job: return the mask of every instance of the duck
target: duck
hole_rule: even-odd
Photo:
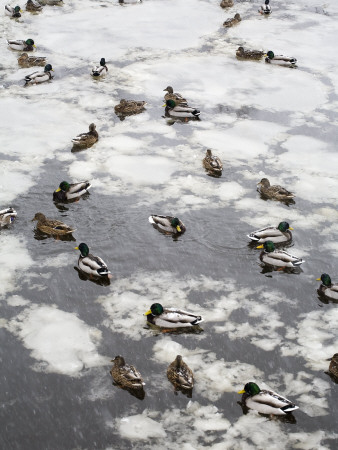
[[[105,262],[99,257],[93,255],[89,253],[89,247],[84,243],[80,243],[75,249],[80,251],[80,255],[78,261],[78,265],[79,269],[83,271],[87,275],[96,277],[105,277],[112,278],[111,273],[108,268]]]
[[[74,138],[72,140],[73,145],[73,149],[71,150],[78,150],[88,148],[94,145],[98,140],[98,134],[96,130],[96,125],[93,123],[89,125],[89,132],[80,134]]]
[[[125,359],[119,355],[110,361],[114,363],[114,364],[110,371],[110,373],[116,384],[124,388],[129,389],[142,389],[145,384],[141,375],[139,371],[133,366],[125,363]]]
[[[57,236],[68,235],[72,234],[76,230],[69,226],[58,220],[46,218],[46,216],[40,212],[37,212],[32,220],[33,221],[38,221],[36,226],[37,230],[45,234]]]
[[[178,104],[178,106],[174,100],[167,100],[164,106],[165,106],[165,116],[170,117],[184,119],[199,119],[200,111],[197,109],[190,107],[187,105],[182,105]]]
[[[28,38],[30,39],[24,40],[7,40],[7,42],[10,48],[14,50],[21,51],[33,51],[36,47],[34,41],[35,40]]]
[[[278,227],[270,226],[252,232],[246,236],[254,242],[262,244],[267,241],[271,241],[275,244],[289,244],[292,239],[292,234],[290,230],[294,230],[290,226],[288,222],[284,221],[279,223]]]
[[[186,230],[186,228],[182,222],[177,217],[169,216],[155,215],[151,215],[148,219],[151,224],[157,229],[162,232],[166,234],[170,234],[175,235],[183,234]]]
[[[260,59],[264,56],[264,52],[261,50],[255,50],[245,49],[245,48],[241,46],[237,49],[236,53],[236,57],[240,59],[247,59],[258,60]]]
[[[0,210],[0,228],[6,226],[10,225],[15,219],[17,215],[17,212],[11,207],[9,207],[2,210]]]
[[[174,93],[172,86],[168,86],[162,91],[167,91],[167,92],[164,97],[164,101],[171,100],[175,101],[176,104],[179,105],[177,104],[183,105],[181,104],[187,105],[187,101],[186,99],[182,97],[182,95],[178,93]]]
[[[170,329],[185,328],[193,327],[197,325],[203,321],[203,317],[175,308],[167,308],[158,303],[153,303],[150,308],[144,315],[147,316],[147,321],[152,324],[159,327],[164,328]]]
[[[147,103],[146,101],[137,101],[131,100],[121,99],[119,104],[114,107],[115,113],[119,116],[125,116],[137,114],[143,112]]]
[[[45,5],[54,6],[59,5],[63,3],[63,0],[38,0],[41,5]]]
[[[239,13],[236,13],[234,17],[232,18],[228,18],[223,24],[224,27],[231,27],[238,24],[242,19]]]
[[[275,250],[275,244],[271,241],[265,241],[264,243],[256,247],[258,249],[264,249],[260,255],[260,260],[264,263],[271,266],[280,267],[287,268],[285,267],[294,268],[299,266],[305,261],[301,258],[294,256],[290,254],[285,251],[279,250]]]
[[[89,181],[83,181],[71,184],[66,181],[62,181],[57,189],[53,193],[53,201],[60,202],[66,202],[74,200],[78,200],[82,195],[86,194],[92,185],[91,185]]]
[[[43,9],[41,5],[38,1],[32,0],[28,0],[26,4],[26,10],[32,12],[39,12]]]
[[[279,185],[275,185],[271,186],[269,181],[267,178],[263,178],[258,184],[258,192],[264,197],[270,199],[289,202],[292,202],[294,197],[295,197],[295,194],[282,187]]]
[[[274,64],[291,67],[295,67],[297,62],[297,59],[293,57],[289,57],[281,55],[275,55],[273,51],[268,51],[265,56],[265,62],[267,63]]]
[[[20,6],[11,7],[10,5],[5,5],[4,10],[5,8],[5,15],[6,15],[12,18],[17,18],[21,17],[21,13],[22,11],[20,8]]]
[[[192,370],[188,366],[183,360],[181,355],[177,355],[174,361],[168,366],[167,373],[167,377],[174,387],[175,391],[180,390],[192,390],[194,385],[194,379]]]
[[[267,16],[271,14],[271,8],[269,4],[269,0],[265,0],[265,4],[263,5],[261,5],[260,9],[257,11],[261,14]]]
[[[325,273],[323,273],[320,278],[317,278],[316,281],[321,281],[322,283],[317,291],[317,293],[321,296],[325,297],[328,299],[334,300],[338,300],[338,284],[333,284],[329,275]]]
[[[30,56],[29,57],[27,53],[23,53],[19,56],[18,60],[18,64],[22,67],[42,66],[46,66],[46,57],[40,57]]]
[[[119,4],[131,4],[142,3],[142,0],[118,0]]]
[[[25,77],[25,85],[29,85],[42,83],[51,80],[53,77],[51,73],[52,70],[53,72],[52,64],[48,64],[44,67],[44,71],[42,72],[37,71]]]
[[[328,359],[330,362],[331,360],[329,367],[329,374],[333,375],[338,381],[338,353],[337,353],[333,355],[333,357]]]
[[[108,69],[106,65],[105,58],[101,58],[99,66],[95,66],[92,70],[92,76],[94,77],[98,77],[107,73],[108,71]]]
[[[219,157],[218,156],[214,156],[212,155],[212,151],[209,149],[207,149],[205,158],[203,160],[203,165],[209,174],[211,174],[215,176],[221,176],[222,174],[223,166],[221,161]]]
[[[257,384],[253,382],[248,382],[250,383],[245,384],[244,389],[238,392],[239,394],[243,394],[242,399],[242,403],[249,408],[257,411],[262,414],[285,415],[290,413],[299,408],[299,407],[286,398],[275,392],[270,390],[261,390]]]
[[[220,7],[225,8],[231,7],[235,5],[234,4],[233,0],[222,0],[220,4]]]

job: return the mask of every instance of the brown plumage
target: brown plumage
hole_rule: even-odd
[[[338,353],[337,353],[333,355],[334,356],[330,359],[331,361],[329,367],[329,373],[338,379]]]
[[[284,188],[278,185],[275,185],[271,186],[269,181],[267,178],[263,178],[258,184],[258,191],[262,196],[267,198],[281,201],[292,202],[295,195]]]
[[[83,133],[77,136],[73,139],[72,138],[73,146],[73,150],[78,150],[88,148],[95,144],[98,140],[99,137],[94,123],[93,123],[89,125],[89,132],[87,133]]]
[[[37,221],[36,229],[43,233],[57,236],[66,235],[70,235],[75,229],[70,227],[62,222],[54,219],[50,219],[46,218],[44,214],[37,212],[32,220],[33,221]]]
[[[117,356],[111,361],[114,362],[114,366],[111,368],[110,373],[114,380],[116,384],[117,384],[123,388],[130,389],[143,389],[144,384],[142,377],[140,373],[134,366],[126,364],[124,358],[121,356]]]
[[[187,101],[186,99],[182,97],[182,95],[178,93],[174,93],[173,89],[171,86],[167,86],[163,91],[167,91],[167,94],[165,94],[164,99],[166,101],[171,100],[175,101],[176,105],[187,105]]]
[[[226,8],[234,6],[234,4],[233,0],[222,0],[220,4],[220,5],[222,8]]]
[[[210,175],[217,176],[221,176],[223,167],[221,160],[217,156],[213,156],[211,151],[212,150],[208,149],[205,157],[203,160],[203,165]]]
[[[26,4],[26,10],[32,12],[42,11],[43,8],[42,7],[37,1],[33,0],[28,0]]]
[[[234,17],[232,18],[228,18],[223,24],[224,27],[231,27],[237,24],[241,21],[241,18],[239,13],[236,13]]]
[[[145,101],[138,101],[121,99],[119,104],[114,107],[115,113],[119,116],[126,116],[131,115],[138,114],[144,111],[146,103]]]
[[[259,50],[252,50],[246,49],[243,47],[239,47],[236,52],[236,54],[237,58],[242,59],[251,59],[256,60],[260,59],[264,56],[264,52]]]
[[[19,56],[18,60],[18,64],[22,67],[42,66],[44,67],[46,64],[46,57],[40,57],[30,56],[29,57],[27,53],[23,53]]]
[[[183,390],[188,391],[193,389],[194,383],[193,372],[183,360],[181,355],[177,355],[175,359],[169,366],[167,370],[167,376],[169,380],[174,386],[176,390]]]

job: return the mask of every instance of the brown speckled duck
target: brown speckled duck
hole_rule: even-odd
[[[43,9],[40,3],[34,0],[28,0],[26,4],[26,10],[30,12],[39,12]]]
[[[236,13],[234,17],[232,18],[228,18],[223,24],[224,27],[231,27],[238,24],[241,20],[241,17],[239,13]]]
[[[164,97],[164,101],[171,100],[175,101],[176,105],[187,105],[187,100],[184,98],[183,98],[181,94],[177,93],[174,92],[172,87],[170,86],[168,86],[163,90],[167,92]]]
[[[30,56],[29,57],[27,53],[23,53],[19,56],[18,60],[18,64],[22,67],[42,66],[44,67],[46,64],[46,57],[40,57]]]
[[[269,181],[267,178],[263,178],[258,184],[258,192],[260,192],[261,196],[265,197],[266,198],[280,201],[291,202],[295,196],[293,193],[284,188],[279,185],[275,185],[271,186]]]
[[[69,226],[58,220],[52,219],[48,219],[44,214],[40,213],[36,213],[32,221],[37,221],[36,229],[45,234],[56,236],[69,235],[76,230]]]
[[[179,390],[188,391],[192,391],[194,384],[194,379],[192,370],[188,366],[183,360],[181,355],[177,355],[175,359],[169,366],[167,370],[167,376],[169,380],[173,385],[175,389],[175,391]]]
[[[222,163],[219,157],[215,156],[212,155],[212,150],[208,149],[205,157],[203,160],[203,165],[207,171],[209,175],[215,176],[218,177],[222,175],[222,171],[223,167]]]
[[[138,101],[121,99],[119,104],[114,107],[115,113],[119,116],[127,116],[142,113],[145,109],[145,105],[148,104],[144,101]]]
[[[255,50],[245,49],[245,48],[241,46],[237,49],[236,53],[236,57],[240,59],[258,60],[262,58],[264,56],[264,52],[260,50]]]
[[[220,7],[224,8],[228,8],[234,6],[234,4],[233,0],[222,0],[220,4]]]
[[[144,384],[145,384],[140,373],[134,366],[127,364],[122,356],[116,356],[112,361],[114,364],[110,371],[110,373],[114,380],[116,384],[124,388],[129,389],[143,389]]]
[[[335,353],[332,358],[328,359],[331,361],[329,367],[329,373],[335,377],[338,381],[338,353]]]
[[[73,146],[73,150],[79,150],[91,147],[92,146],[97,142],[99,137],[97,132],[96,129],[96,125],[93,123],[89,125],[89,132],[87,133],[83,133],[77,136],[73,139],[72,138]]]

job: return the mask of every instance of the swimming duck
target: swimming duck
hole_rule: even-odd
[[[281,55],[275,55],[273,51],[268,51],[266,55],[265,56],[265,62],[268,63],[286,66],[290,67],[294,67],[297,63],[297,59],[293,57],[289,57]]]
[[[89,125],[89,132],[80,134],[73,139],[72,138],[73,146],[73,150],[78,150],[88,148],[94,145],[98,140],[98,134],[96,130],[96,127],[94,123],[93,123]]]
[[[40,3],[34,0],[28,0],[26,4],[26,10],[32,12],[37,12],[42,11],[43,8],[42,7]]]
[[[53,193],[53,201],[60,202],[65,202],[74,200],[78,199],[83,195],[90,189],[91,185],[89,181],[84,181],[76,183],[71,184],[66,181],[62,181],[57,189]]]
[[[260,50],[253,50],[245,49],[245,48],[241,46],[237,49],[236,53],[236,57],[240,59],[251,59],[256,60],[260,59],[264,56],[264,52]]]
[[[224,27],[231,27],[237,24],[241,21],[241,17],[239,13],[236,13],[234,17],[232,18],[228,18],[223,24]]]
[[[182,95],[178,93],[174,93],[173,89],[171,86],[167,86],[163,91],[167,91],[167,94],[165,94],[164,99],[165,101],[169,100],[173,100],[178,106],[178,104],[183,105],[181,104],[187,105],[187,101],[186,99],[182,97]]]
[[[173,100],[167,100],[164,106],[166,106],[165,111],[165,115],[171,117],[175,118],[188,119],[188,118],[193,119],[199,119],[200,111],[197,109],[190,107],[187,105],[177,105],[175,101]]]
[[[106,65],[105,58],[101,58],[99,66],[95,66],[92,70],[92,76],[94,77],[98,77],[107,73],[108,71],[108,69]]]
[[[222,163],[218,156],[212,156],[212,152],[209,148],[206,152],[206,156],[203,160],[203,165],[209,174],[211,174],[217,176],[221,176],[223,167]]]
[[[45,66],[46,64],[46,57],[40,57],[30,56],[29,57],[27,53],[23,53],[19,56],[18,60],[18,64],[22,67],[41,66]]]
[[[37,221],[36,229],[43,233],[56,236],[69,235],[76,230],[69,226],[58,220],[45,218],[45,215],[39,212],[40,213],[36,213],[32,221]]]
[[[63,0],[38,0],[41,5],[45,5],[54,6],[59,5],[63,3]]]
[[[303,259],[299,258],[281,250],[275,250],[275,244],[271,241],[266,241],[262,245],[255,247],[258,249],[264,248],[260,255],[260,260],[264,263],[271,266],[280,267],[284,267],[282,268],[288,267],[293,268],[301,265],[304,261]]]
[[[184,225],[177,217],[169,216],[155,215],[151,215],[148,219],[151,224],[160,231],[166,234],[171,234],[175,235],[182,234],[186,231],[186,227]]]
[[[22,40],[7,40],[9,47],[14,50],[21,51],[33,51],[33,49],[37,47],[35,45],[33,39],[27,39],[26,41]]]
[[[78,247],[75,248],[76,250],[80,250],[80,255],[78,261],[78,267],[86,274],[90,276],[99,277],[105,277],[112,278],[111,273],[108,269],[106,264],[100,257],[90,254],[88,246],[84,243],[80,243]]]
[[[129,389],[142,389],[145,384],[140,373],[134,366],[127,364],[122,356],[116,356],[112,361],[114,364],[110,371],[110,373],[114,380],[116,384],[117,384],[124,388]]]
[[[271,14],[271,8],[269,4],[269,0],[265,0],[265,4],[261,6],[259,10],[258,11],[259,13],[263,15],[267,15]]]
[[[20,6],[11,7],[10,5],[5,5],[4,10],[5,8],[5,14],[10,17],[13,18],[17,18],[21,17],[21,14],[19,14],[23,11],[20,8]]]
[[[335,353],[332,358],[329,358],[329,361],[331,361],[329,367],[329,373],[334,376],[334,377],[338,379],[338,353]]]
[[[51,64],[47,64],[44,69],[44,72],[41,72],[37,71],[25,77],[25,85],[33,84],[37,84],[45,82],[51,80],[53,77],[51,73],[51,71],[53,71],[52,65]]]
[[[254,231],[246,236],[254,242],[262,244],[267,241],[271,241],[275,244],[282,244],[290,243],[292,239],[292,233],[288,230],[293,230],[293,228],[289,226],[288,222],[283,221],[279,223],[277,227],[270,226]]]
[[[267,390],[261,390],[256,383],[252,382],[248,382],[244,387],[245,388],[237,393],[243,394],[242,399],[242,403],[246,405],[248,408],[253,409],[257,411],[262,414],[284,415],[290,413],[295,410],[299,408],[289,400],[285,398],[273,391]]]
[[[114,107],[115,113],[119,116],[126,116],[131,115],[138,114],[144,111],[145,108],[144,108],[147,103],[144,101],[138,101],[121,99],[119,104]]]
[[[13,208],[9,207],[0,211],[0,228],[8,225],[12,223],[17,215],[17,213]]]
[[[233,0],[222,0],[220,4],[220,7],[225,8],[231,7],[235,5],[234,4]]]
[[[175,359],[169,366],[167,370],[167,376],[169,380],[174,386],[175,390],[192,390],[194,385],[194,379],[192,370],[188,366],[183,360],[181,355],[177,355]]]
[[[336,300],[338,300],[338,284],[332,284],[331,278],[328,274],[324,273],[325,274],[322,274],[320,278],[316,279],[317,281],[321,281],[322,283],[317,291],[319,295],[320,295],[329,299]]]
[[[148,322],[159,327],[164,328],[174,329],[179,328],[186,328],[195,326],[202,322],[203,320],[201,316],[197,316],[191,313],[175,308],[164,308],[160,303],[155,303],[151,305],[150,310],[145,313]]]
[[[267,198],[276,200],[289,202],[292,201],[295,196],[293,193],[278,185],[275,185],[271,186],[269,181],[267,178],[263,178],[258,184],[258,191],[262,196]]]

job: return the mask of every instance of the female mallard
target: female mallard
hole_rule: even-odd
[[[338,300],[338,284],[333,284],[329,275],[325,273],[323,273],[320,278],[316,279],[317,281],[321,281],[322,283],[317,291],[319,295],[332,300]]]
[[[92,70],[92,76],[94,77],[98,77],[107,73],[108,71],[108,69],[106,65],[105,58],[101,58],[99,66],[95,66]]]
[[[293,57],[289,57],[281,55],[275,55],[273,51],[268,51],[265,58],[265,62],[267,63],[280,65],[284,66],[293,67],[297,64],[297,59]]]
[[[22,40],[7,40],[7,42],[10,48],[14,50],[21,51],[33,51],[36,47],[33,39],[27,39],[26,41]]]
[[[222,0],[220,4],[220,7],[225,8],[231,7],[235,5],[234,4],[233,0]]]
[[[76,230],[69,226],[58,220],[45,218],[45,215],[39,212],[40,213],[36,213],[32,221],[37,221],[36,229],[43,233],[56,236],[69,235]]]
[[[177,105],[180,104],[182,104],[187,105],[187,101],[186,99],[182,97],[182,95],[178,93],[174,93],[173,89],[171,86],[167,86],[163,91],[167,91],[167,94],[165,94],[164,99],[165,101],[169,100],[173,100]]]
[[[71,150],[78,150],[88,148],[94,145],[98,140],[98,134],[96,130],[96,127],[94,123],[93,123],[89,125],[89,132],[80,134],[73,139],[72,138],[73,145],[73,149]]]
[[[4,226],[6,226],[12,223],[17,215],[17,213],[13,208],[9,207],[0,211],[0,228]]]
[[[267,15],[271,14],[271,8],[269,4],[269,0],[265,0],[265,4],[263,5],[261,5],[260,9],[257,11],[261,14],[264,15],[268,16]]]
[[[110,371],[110,373],[114,380],[116,384],[117,384],[123,388],[130,389],[142,389],[145,384],[140,373],[134,366],[127,364],[122,356],[116,356],[112,361],[114,364]]]
[[[145,313],[148,322],[156,326],[163,328],[175,329],[178,328],[186,328],[195,326],[202,322],[203,320],[201,316],[197,316],[191,313],[175,308],[164,308],[160,303],[155,303],[151,305],[150,310]]]
[[[240,59],[248,59],[257,60],[261,59],[264,55],[264,52],[260,50],[255,50],[245,49],[245,48],[241,46],[237,49],[236,53],[236,57]]]
[[[151,215],[148,219],[151,224],[157,229],[162,232],[166,234],[171,234],[175,235],[182,234],[186,231],[186,228],[182,222],[176,217],[171,216]]]
[[[122,116],[122,117],[131,115],[138,114],[144,111],[146,103],[145,101],[138,101],[121,99],[119,104],[114,107],[115,112],[118,116]]]
[[[71,184],[66,181],[62,181],[57,189],[53,193],[53,201],[58,202],[65,202],[79,199],[83,195],[90,189],[91,185],[89,181],[84,181],[76,183]]]
[[[188,391],[193,389],[194,383],[194,379],[192,370],[188,366],[183,360],[181,355],[177,355],[175,359],[169,366],[167,370],[167,376],[170,382],[174,385],[175,391],[179,390]]]
[[[223,167],[222,163],[218,156],[212,156],[212,152],[209,148],[206,152],[206,156],[203,160],[203,165],[209,174],[211,174],[215,176],[221,176]]]
[[[271,241],[275,244],[286,244],[291,242],[292,238],[292,233],[288,230],[293,230],[293,228],[289,226],[288,222],[283,221],[276,227],[271,226],[254,231],[246,236],[254,242],[262,244],[267,241]]]
[[[228,18],[223,24],[224,27],[231,27],[238,24],[242,19],[239,13],[236,13],[234,17],[232,18]]]
[[[5,5],[5,14],[10,17],[13,18],[17,18],[21,17],[21,14],[19,14],[23,11],[20,8],[20,6],[11,7],[10,5]]]
[[[270,241],[266,241],[262,245],[255,247],[258,249],[264,248],[260,255],[260,260],[264,263],[271,266],[280,267],[284,267],[282,268],[288,267],[293,268],[298,266],[302,264],[304,260],[281,250],[275,250],[274,242]]]
[[[170,117],[184,119],[199,119],[200,111],[197,109],[190,107],[187,105],[177,105],[175,101],[173,100],[167,100],[164,106],[166,106],[165,109],[165,116]]]
[[[53,77],[51,73],[51,71],[53,71],[52,65],[51,64],[47,64],[44,68],[44,72],[41,72],[37,71],[25,77],[25,85],[29,85],[42,83],[51,80]]]
[[[332,358],[329,358],[329,361],[331,361],[329,367],[329,373],[335,377],[338,381],[338,353],[335,353]]]
[[[40,57],[30,56],[29,57],[27,53],[23,53],[19,56],[18,60],[18,64],[22,67],[42,66],[46,66],[46,57]]]
[[[263,178],[258,184],[258,192],[264,197],[270,199],[278,200],[281,201],[292,202],[295,195],[284,188],[278,185],[275,185],[271,186],[269,181],[267,178]]]
[[[106,264],[100,257],[90,254],[88,246],[84,243],[80,243],[78,247],[74,248],[77,250],[80,250],[80,255],[78,261],[78,265],[79,269],[83,271],[86,275],[97,277],[106,277],[111,278],[111,273],[108,269]]]
[[[263,414],[284,415],[290,413],[295,410],[299,408],[299,407],[292,403],[292,402],[273,391],[267,390],[261,390],[256,383],[252,382],[248,382],[244,387],[245,388],[237,393],[243,394],[242,399],[242,403],[251,409],[257,410],[259,413]]]
[[[43,9],[41,5],[38,1],[32,0],[28,0],[26,4],[26,10],[32,12],[39,12]]]

